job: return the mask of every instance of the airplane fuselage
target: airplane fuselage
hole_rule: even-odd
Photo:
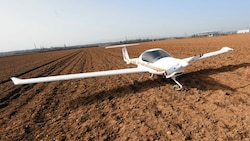
[[[184,66],[185,68],[188,64],[181,59],[175,58],[174,57],[164,50],[159,48],[155,48],[157,49],[153,49],[147,50],[140,55],[136,64],[138,65],[138,67],[145,69],[147,69],[149,73],[150,73],[158,75],[163,75],[167,78],[169,78],[173,76],[175,76],[175,74],[179,75],[183,73],[184,73]]]
[[[149,73],[151,73],[157,75],[165,75],[166,77],[170,77],[174,74],[172,73],[179,74],[184,73],[184,67],[182,65],[182,60],[180,59],[175,58],[171,57],[164,57],[166,58],[162,58],[153,63],[149,63],[141,60],[140,61],[144,63],[139,63],[138,66],[139,67],[146,69],[148,69]],[[146,64],[148,65],[145,65]]]

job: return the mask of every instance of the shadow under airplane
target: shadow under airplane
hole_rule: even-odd
[[[167,83],[176,84],[170,79],[168,79],[164,81],[163,82],[161,77],[159,77],[153,80],[148,80],[138,83],[140,84],[136,87],[131,84],[125,85],[112,89],[90,94],[89,95],[80,97],[71,101],[70,105],[80,106],[77,104],[83,105],[87,105],[92,104],[98,102],[104,101],[108,99],[110,100],[116,97],[123,97],[126,95],[130,94],[134,94],[138,92],[143,92],[148,90],[152,88],[158,87],[166,85],[166,81]],[[196,88],[199,90],[227,90],[234,91],[234,89],[229,86],[222,84],[210,77],[208,76],[210,75],[225,72],[231,72],[237,69],[250,66],[250,63],[241,63],[243,64],[224,66],[219,68],[211,69],[205,69],[198,71],[184,74],[178,77],[179,81],[184,84],[185,88],[189,89],[190,88]]]

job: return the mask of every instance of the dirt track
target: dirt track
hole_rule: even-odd
[[[178,78],[187,90],[180,92],[175,92],[172,88],[174,84],[171,80],[162,81],[160,77],[155,77],[152,81],[147,74],[137,88],[131,84],[141,74],[133,74],[74,80],[16,86],[8,79],[12,76],[23,78],[104,70],[125,68],[134,66],[128,65],[122,60],[121,49],[92,48],[44,53],[40,53],[0,58],[0,136],[0,140],[250,140],[250,40],[250,34],[243,34],[208,38],[182,39],[143,43],[138,46],[127,48],[131,57],[137,57],[146,49],[158,47],[165,49],[175,57],[183,58],[198,54],[217,50],[224,46],[235,48],[233,52],[195,62],[186,69],[186,74]]]

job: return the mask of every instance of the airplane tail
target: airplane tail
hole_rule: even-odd
[[[110,46],[105,48],[117,48],[122,47],[123,60],[128,64],[132,63],[131,62],[131,59],[129,57],[128,52],[126,48],[127,46],[131,46],[140,45],[138,44],[121,44],[123,45]]]
[[[123,59],[128,65],[130,62],[130,60],[126,47],[124,47],[122,49]]]

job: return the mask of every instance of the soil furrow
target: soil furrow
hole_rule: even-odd
[[[13,89],[15,90],[9,91],[7,95],[0,99],[0,104],[1,102],[0,108],[4,108],[4,107],[8,106],[10,101],[15,99],[19,97],[20,95],[26,91],[27,91],[33,88],[34,84],[30,85],[20,86],[16,86],[18,87]],[[66,62],[64,61],[68,61],[71,58],[75,56],[76,55],[74,52],[73,56],[71,53],[71,55],[67,55],[67,57],[66,58],[62,58],[61,57],[62,61],[60,61],[56,64],[55,65],[55,66],[59,67],[63,65]],[[52,66],[47,69],[48,70],[43,72],[45,73],[41,73],[36,77],[43,76],[46,72],[46,75],[48,75],[52,73],[56,68],[56,67],[55,68],[53,64]],[[46,63],[46,65],[42,65],[40,66],[45,66],[49,64]],[[52,62],[50,63],[52,63],[56,62],[54,61]],[[31,71],[27,71],[27,73],[29,72]],[[34,68],[33,72],[35,70]]]
[[[41,87],[37,88],[38,89],[34,88],[33,88],[34,84],[30,85],[25,85],[27,86],[21,89],[24,91],[18,91],[20,92],[16,94],[19,96],[22,95],[20,94],[21,92],[23,96],[24,94],[25,96],[25,92],[26,94],[30,88],[32,88],[37,90],[31,94],[29,94],[25,97],[27,97],[24,101],[24,102],[19,101],[17,106],[19,107],[15,108],[13,109],[15,110],[10,110],[9,118],[10,118],[18,113],[22,107],[26,106],[36,95],[43,91],[46,87],[46,85],[44,86],[43,84]],[[7,106],[9,105],[9,101],[7,101],[7,103],[5,102],[4,104],[7,104],[3,106]],[[53,72],[51,71],[47,72],[48,75]],[[63,61],[60,63],[57,64],[62,64],[62,62],[65,62],[65,60],[61,60]],[[57,65],[55,66],[59,66],[61,65]],[[19,90],[18,88],[17,90]]]
[[[52,93],[53,94],[48,97],[47,97],[43,105],[46,105],[42,107],[35,113],[35,115],[33,119],[35,123],[40,124],[45,124],[42,126],[47,127],[47,124],[56,119],[59,117],[67,118],[68,113],[70,113],[69,109],[66,106],[65,108],[65,104],[68,105],[66,102],[62,103],[59,101],[66,101],[71,98],[74,94],[78,86],[80,81],[74,80],[72,81],[63,81],[59,82],[59,84],[53,88]],[[78,61],[67,63],[69,64],[62,72],[66,74],[70,73],[74,73],[78,72],[81,68],[80,63],[81,65],[81,59],[83,55],[80,55],[80,54],[73,60],[78,60]],[[64,111],[63,115],[61,112],[59,115],[55,114],[50,114],[58,110],[62,110]],[[47,131],[42,129],[40,134],[50,134],[52,133],[47,133]],[[59,129],[57,129],[53,132],[58,132]],[[60,127],[60,130],[64,129],[62,128],[64,127]]]
[[[70,54],[57,58],[51,61],[45,63],[39,66],[33,68],[29,70],[27,70],[21,73],[15,75],[15,77],[19,77],[26,74],[38,69],[48,65],[57,61],[68,57],[68,56],[72,56],[72,54],[73,54],[74,56],[75,52],[71,54]],[[0,83],[1,84],[5,83],[10,81],[10,79],[5,79],[7,80],[2,80]]]
[[[18,108],[14,108],[16,109],[12,112],[11,111],[10,117],[14,116],[19,112],[17,111],[21,111],[22,107],[26,106],[27,110],[28,108],[30,112],[34,111],[32,115],[34,123],[42,123],[42,121],[46,120],[43,117],[46,112],[45,110],[48,108],[50,108],[49,105],[50,105],[52,101],[57,101],[53,99],[57,93],[58,88],[56,87],[53,88],[51,94],[49,94],[49,97],[45,99],[45,101],[41,109],[38,110],[35,115],[34,112],[35,112],[37,108],[36,109],[32,108],[29,108],[25,105],[29,103],[29,101],[33,99],[37,94],[42,93],[46,89],[44,88],[48,88],[48,86],[44,85],[40,86],[42,87],[35,88],[33,88],[37,90],[36,91],[33,95],[27,99],[26,99],[25,103],[21,103]],[[47,75],[51,74],[51,73],[56,71],[57,73],[60,72],[60,73],[68,67],[62,67],[62,65],[65,66],[70,66],[70,64],[72,64],[77,57],[77,55],[73,55],[66,58],[65,58],[56,64],[56,65],[53,70],[54,71],[49,71],[48,70]],[[58,84],[59,87],[62,84]],[[32,109],[34,110],[31,110]]]
[[[38,70],[40,70],[40,71],[39,75],[35,76],[36,77],[42,76],[44,75],[42,74],[47,74],[45,75],[44,76],[51,74],[48,72],[51,72],[52,73],[56,65],[61,64],[57,62],[60,62],[60,60],[61,59],[62,60],[66,61],[65,60],[67,60],[68,57],[74,56],[75,54],[76,53],[71,54],[70,52],[69,56],[68,54],[66,59],[65,58],[61,57],[60,56],[60,59],[58,59],[55,60],[57,61],[52,61],[51,64],[45,63],[48,65],[40,65],[44,67],[38,67],[40,68],[35,67],[38,69],[33,69],[33,71]],[[8,93],[9,92],[10,94],[13,93],[8,91],[14,91],[12,92],[16,91],[16,90],[21,88],[23,86],[15,86],[13,85],[12,82],[8,82],[7,84],[2,84],[2,85],[4,89],[2,90],[4,93]],[[43,71],[43,70],[40,69],[44,68],[47,67],[48,67],[47,69]],[[11,88],[7,89],[8,88],[8,85],[9,85],[13,86]],[[27,72],[31,72],[29,71],[26,71],[27,73],[24,73],[24,75],[29,73]],[[32,76],[28,76],[26,77],[30,77]],[[10,83],[12,84],[8,84]],[[6,85],[7,85],[6,87],[5,85]],[[5,88],[6,90],[4,90]],[[55,64],[56,63],[58,64]]]

